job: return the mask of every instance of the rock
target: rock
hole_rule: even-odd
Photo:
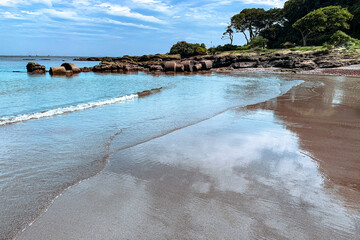
[[[210,70],[213,66],[213,61],[211,60],[205,60],[200,62],[202,65],[202,69],[206,70]]]
[[[89,67],[84,67],[80,69],[82,72],[91,72],[92,71],[92,67],[88,68]]]
[[[231,66],[236,69],[241,68],[254,68],[258,66],[258,63],[256,62],[235,62],[237,63],[233,63]]]
[[[317,64],[312,60],[301,60],[303,61],[295,62],[295,68],[301,68],[305,70],[312,70],[316,68],[317,68]]]
[[[149,90],[144,90],[146,91],[139,92],[137,93],[138,97],[142,97],[151,95],[152,92]]]
[[[150,71],[163,71],[163,67],[160,65],[151,65],[149,68]]]
[[[27,68],[27,72],[33,73],[36,74],[42,74],[46,73],[46,69],[45,66],[39,64],[34,62],[29,62],[26,67]]]
[[[112,67],[112,65],[105,63],[100,63],[100,64],[93,67],[93,71],[96,72],[100,72],[111,71]]]
[[[228,67],[233,63],[235,62],[236,57],[234,56],[229,55],[227,56],[220,56],[216,58],[213,64],[213,67],[217,68],[222,67]]]
[[[274,67],[287,68],[292,68],[294,65],[294,61],[292,60],[286,60],[282,59],[280,60],[275,60],[270,62],[269,64]]]
[[[60,67],[51,67],[49,72],[51,76],[52,75],[66,75],[70,73],[71,72],[69,72],[65,69],[66,68],[62,66]]]
[[[190,60],[187,61],[182,62],[183,66],[184,64],[184,71],[189,72],[193,72],[194,64],[194,62]]]
[[[169,62],[165,62],[164,67],[165,72],[175,72],[176,70],[176,62],[172,61],[167,61]]]
[[[76,67],[78,66],[73,63],[63,63],[61,66],[65,67],[66,70],[70,70],[74,73],[78,73],[81,72],[80,68]]]
[[[193,70],[195,71],[199,71],[202,70],[202,64],[201,63],[198,63],[194,64]]]
[[[325,60],[321,60],[316,62],[319,68],[329,68],[340,67],[344,65],[339,61]]]
[[[177,63],[176,66],[176,72],[184,72],[184,65],[180,63]]]

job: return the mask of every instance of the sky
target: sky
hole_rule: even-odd
[[[222,34],[233,15],[245,8],[256,8],[260,7],[266,9],[277,7],[283,7],[285,0],[149,0],[0,0],[0,55],[30,55],[83,56],[112,56],[152,54],[169,52],[172,45],[179,41],[204,43],[208,46],[230,43],[221,39]],[[236,33],[234,39],[234,44],[243,45],[245,41],[240,33]]]

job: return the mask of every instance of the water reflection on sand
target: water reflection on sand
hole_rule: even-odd
[[[115,153],[110,157],[108,165],[102,173],[72,188],[50,207],[49,211],[37,220],[20,238],[27,239],[44,239],[50,235],[53,239],[69,238],[124,239],[357,239],[360,234],[360,209],[358,200],[359,162],[359,117],[356,113],[356,99],[351,92],[360,90],[353,84],[353,89],[339,83],[335,80],[326,82],[306,82],[283,96],[264,103],[232,110],[208,120],[153,140]]]

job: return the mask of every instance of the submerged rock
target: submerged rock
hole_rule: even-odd
[[[42,74],[46,73],[46,69],[45,66],[38,64],[40,63],[33,62],[29,62],[26,67],[27,68],[27,72],[28,72],[36,74]]]

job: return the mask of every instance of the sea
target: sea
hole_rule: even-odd
[[[69,76],[53,77],[48,74],[30,74],[26,72],[26,64],[31,61],[45,65],[47,70],[53,66],[59,66],[65,62],[73,62],[80,67],[95,65],[99,62],[74,62],[74,57],[55,57],[1,56],[0,61],[0,239],[11,238],[26,227],[37,217],[66,189],[101,172],[110,157],[117,152],[211,118],[231,109],[263,102],[284,94],[302,81],[283,76],[261,74],[219,73],[183,74],[153,74],[140,72],[134,73],[98,73],[90,72]],[[147,96],[139,96],[137,92],[159,88],[162,90]]]

